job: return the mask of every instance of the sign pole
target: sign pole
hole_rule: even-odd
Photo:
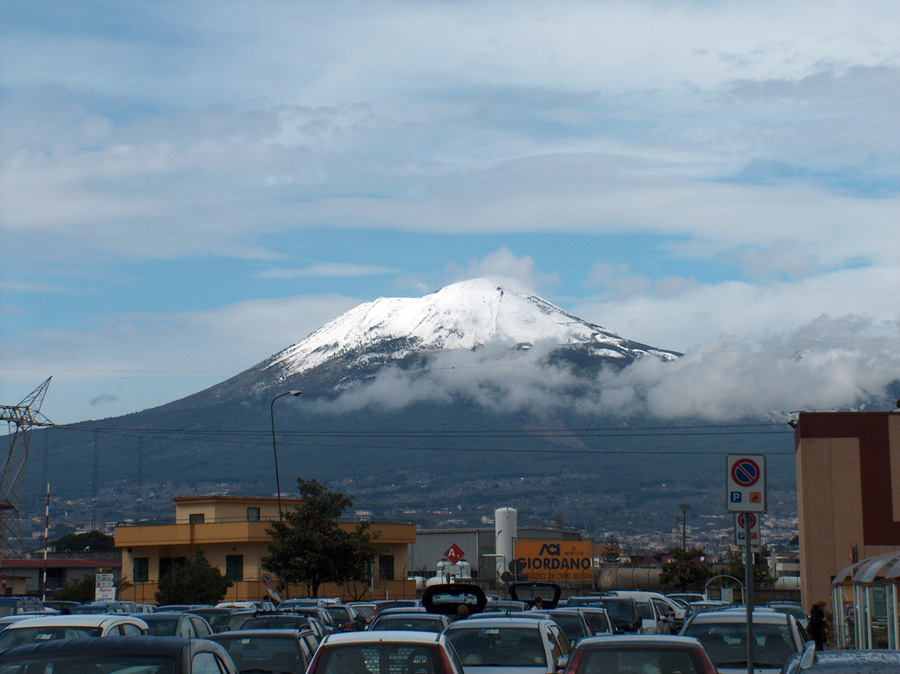
[[[751,517],[750,513],[743,513],[745,536],[745,571],[746,605],[747,639],[747,668],[748,674],[753,674],[754,670],[753,655],[754,657],[754,647],[753,625],[752,621],[753,613],[753,584],[754,580],[753,569],[753,556],[751,540]]]

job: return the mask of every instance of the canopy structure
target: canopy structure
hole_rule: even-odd
[[[833,626],[837,648],[884,648],[900,650],[900,602],[897,585],[900,581],[900,549],[870,557],[850,565],[838,572],[832,583],[832,604],[834,608]],[[852,593],[852,599],[846,598],[848,588]]]

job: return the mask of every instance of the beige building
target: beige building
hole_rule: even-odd
[[[278,518],[278,500],[273,498],[203,496],[175,498],[175,522],[170,524],[142,524],[115,527],[116,547],[122,550],[122,577],[134,585],[119,594],[118,598],[146,602],[154,602],[159,580],[177,561],[191,557],[194,550],[202,550],[207,560],[233,581],[225,600],[255,600],[267,597],[267,588],[275,589],[277,580],[261,569],[261,558],[267,554],[265,542],[271,521]],[[378,547],[372,585],[368,587],[353,588],[352,592],[346,588],[326,586],[320,589],[320,596],[341,596],[346,599],[357,598],[415,597],[415,582],[407,579],[409,545],[415,542],[415,523],[372,522],[371,527]],[[292,587],[282,596],[289,597],[303,596],[304,588]],[[301,502],[296,499],[282,499],[282,509],[289,510]],[[353,528],[357,522],[340,522],[341,526]]]
[[[831,604],[831,583],[838,572],[854,562],[883,553],[900,550],[900,412],[878,413],[800,413],[795,431],[802,601],[806,608],[822,599]]]

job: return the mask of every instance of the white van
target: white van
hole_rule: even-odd
[[[643,599],[652,601],[663,617],[670,616],[674,623],[672,631],[676,631],[676,627],[680,628],[684,621],[686,612],[686,608],[659,592],[631,590],[617,590],[604,593],[616,596],[630,596],[636,599]]]

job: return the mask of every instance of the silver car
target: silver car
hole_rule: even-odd
[[[735,608],[697,614],[685,623],[680,634],[694,637],[700,640],[720,674],[742,674],[747,672],[747,633],[746,610],[743,606]],[[792,656],[803,651],[807,639],[805,633],[793,616],[760,607],[752,612],[754,651],[754,671],[758,674],[778,674]]]
[[[459,655],[466,674],[554,674],[565,670],[571,645],[557,623],[550,619],[510,618],[483,618],[458,620],[452,623],[444,633]]]

